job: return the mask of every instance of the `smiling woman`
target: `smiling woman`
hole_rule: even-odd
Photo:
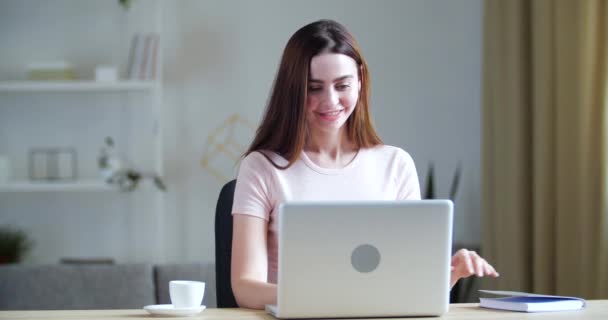
[[[341,128],[341,132],[345,133],[348,141],[353,144],[352,149],[373,147],[382,143],[372,124],[369,112],[368,91],[369,75],[367,69],[367,64],[355,39],[343,26],[333,21],[322,20],[303,27],[291,37],[284,51],[264,118],[253,141],[246,154],[259,150],[271,150],[283,157],[290,167],[300,157],[308,138],[312,133],[309,127],[311,119],[315,118],[314,108],[318,112],[325,112],[328,120],[341,108],[348,108],[349,114],[341,116],[343,121],[335,128]],[[271,162],[277,167],[277,162]]]
[[[277,213],[279,204],[290,201],[395,200],[420,200],[420,192],[417,173],[411,156],[401,148],[384,145],[374,129],[370,116],[368,67],[354,38],[341,24],[330,20],[321,20],[305,26],[296,32],[287,43],[262,122],[253,141],[240,164],[233,204],[233,230],[231,283],[237,303],[242,307],[261,309],[267,304],[275,304],[277,299],[278,250],[278,234]],[[461,249],[452,258],[451,285],[464,276],[498,275],[492,266],[474,252]]]
[[[356,62],[351,58],[343,54],[325,53],[314,57],[311,61],[310,66],[310,75],[307,99],[306,100],[306,112],[307,124],[309,128],[313,128],[316,130],[311,130],[311,135],[317,132],[325,132],[338,129],[344,124],[355,109],[361,85],[358,74],[358,68]],[[315,138],[313,135],[312,139],[318,139],[322,137]]]

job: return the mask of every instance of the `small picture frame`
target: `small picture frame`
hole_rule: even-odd
[[[69,147],[54,147],[52,148],[32,148],[29,153],[29,176],[31,180],[36,181],[44,180],[49,181],[62,181],[77,180],[77,160],[76,149]]]

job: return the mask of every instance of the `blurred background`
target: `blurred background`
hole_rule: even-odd
[[[214,214],[220,188],[237,175],[238,159],[250,141],[263,113],[283,48],[289,38],[300,26],[325,17],[342,22],[355,35],[370,66],[372,119],[385,143],[406,149],[415,161],[423,193],[432,178],[435,198],[448,198],[457,173],[454,225],[454,246],[480,249],[504,276],[487,286],[607,298],[607,231],[605,147],[606,40],[605,1],[579,1],[583,8],[573,9],[575,1],[525,1],[439,0],[327,1],[63,0],[0,0],[0,223],[10,234],[27,238],[20,261],[25,264],[53,264],[63,261],[130,263],[214,262]],[[592,270],[588,279],[572,285],[559,285],[569,272]],[[578,269],[561,268],[563,252],[574,252]],[[587,155],[576,159],[558,157],[569,152]],[[593,235],[588,240],[573,237],[581,232]],[[567,48],[589,49],[590,54]]]
[[[233,141],[245,148],[250,142],[263,111],[284,46],[292,33],[305,24],[325,17],[345,23],[358,40],[371,68],[373,120],[385,143],[402,147],[414,157],[422,184],[431,161],[435,166],[437,196],[447,197],[453,173],[460,162],[464,170],[457,201],[455,240],[476,246],[480,240],[479,214],[480,154],[481,1],[386,1],[379,5],[370,1],[294,2],[274,1],[132,1],[126,10],[116,1],[1,1],[0,37],[4,40],[0,70],[2,81],[26,80],[28,64],[43,61],[65,61],[71,64],[77,79],[93,80],[96,65],[116,66],[121,77],[128,77],[129,55],[134,34],[160,32],[162,61],[158,87],[143,90],[73,91],[3,91],[0,102],[0,153],[11,161],[11,182],[28,179],[28,151],[35,147],[73,147],[78,153],[78,177],[89,181],[98,178],[97,158],[107,136],[114,137],[116,148],[136,166],[155,169],[158,161],[169,188],[165,194],[152,188],[129,193],[68,190],[31,192],[5,192],[0,195],[1,222],[26,227],[37,244],[25,260],[32,263],[52,263],[64,256],[110,256],[118,261],[213,260],[213,217],[220,186],[236,176],[237,160],[214,146],[210,137],[229,148],[224,131],[234,130]],[[138,193],[149,193],[148,199],[163,197],[162,208],[145,208],[147,212],[136,212]],[[209,169],[201,164],[203,157],[209,160]],[[233,146],[238,157],[245,149]],[[161,144],[161,154],[157,154],[155,144]],[[239,116],[233,124],[230,120],[233,115]]]

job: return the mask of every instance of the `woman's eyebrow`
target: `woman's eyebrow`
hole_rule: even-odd
[[[350,78],[354,78],[354,76],[352,75],[346,75],[337,78],[333,80],[333,82],[337,82],[345,80]],[[324,81],[316,79],[309,79],[309,82],[319,83],[323,83]]]

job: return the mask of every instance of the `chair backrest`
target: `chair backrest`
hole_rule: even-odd
[[[231,286],[231,257],[233,226],[232,207],[236,180],[232,180],[224,185],[220,192],[216,207],[215,220],[215,260],[216,282],[216,296],[218,308],[234,308],[238,307]]]

